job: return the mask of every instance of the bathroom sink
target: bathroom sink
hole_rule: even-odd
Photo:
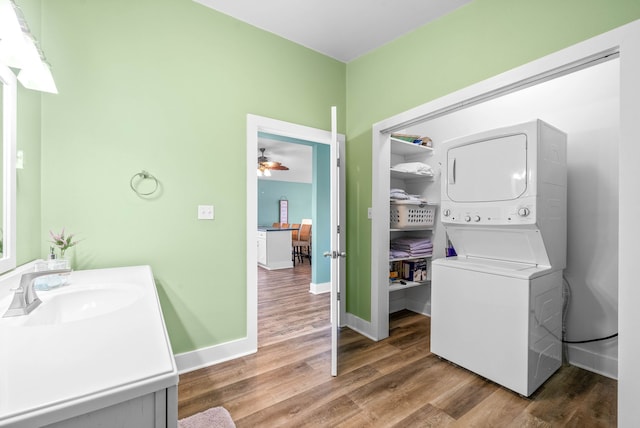
[[[41,326],[65,324],[102,316],[119,311],[131,305],[141,298],[143,294],[141,288],[134,284],[112,283],[106,284],[90,284],[79,286],[70,285],[51,291],[39,291],[38,294],[43,303],[27,316],[14,317],[15,325],[26,326]]]
[[[158,403],[158,397],[167,397],[164,403],[177,394],[178,373],[170,342],[166,331],[152,270],[149,266],[138,266],[72,271],[66,284],[47,291],[36,291],[42,303],[25,316],[1,317],[9,306],[22,274],[33,270],[28,265],[24,270],[0,281],[0,427],[81,426],[111,426],[114,417],[118,420],[148,421],[158,413],[147,412],[148,403]],[[167,410],[178,406],[166,405]]]

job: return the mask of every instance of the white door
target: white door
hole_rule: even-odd
[[[456,146],[455,142],[451,142],[451,147],[447,151],[447,194],[452,201],[461,202],[485,202],[518,199],[526,190],[527,152],[527,137],[524,133],[496,138],[474,141]]]
[[[343,207],[341,200],[343,185],[341,174],[343,169],[339,166],[344,164],[344,159],[341,159],[341,153],[345,153],[341,148],[337,132],[337,110],[335,106],[331,108],[331,164],[330,180],[331,184],[331,250],[323,255],[331,258],[331,337],[331,376],[337,376],[338,354],[338,331],[340,324],[341,277],[343,279],[345,253],[344,226],[341,222]]]

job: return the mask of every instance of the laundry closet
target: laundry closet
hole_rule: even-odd
[[[567,223],[566,268],[560,274],[570,286],[571,297],[562,328],[567,331],[554,333],[571,338],[595,338],[617,331],[617,290],[618,182],[617,178],[619,126],[619,61],[612,59],[475,104],[425,118],[411,117],[411,111],[402,115],[406,125],[383,129],[374,125],[373,147],[372,288],[372,336],[379,341],[388,336],[390,313],[406,309],[428,316],[432,315],[433,262],[455,252],[443,225],[441,192],[447,165],[446,141],[540,119],[565,133],[567,138]],[[572,364],[613,377],[617,376],[617,341],[565,346],[563,352]],[[429,254],[396,256],[391,242],[404,237],[429,239],[431,245]],[[415,262],[421,260],[420,266],[426,265],[426,273],[421,273],[419,281],[410,281],[400,273],[396,261]],[[418,215],[427,215],[415,224],[407,217],[399,220],[394,218],[402,204],[411,208],[401,208],[407,216],[410,209],[418,209]],[[408,143],[398,137],[407,135],[431,140],[428,145]],[[416,162],[427,166],[419,170],[399,172],[397,166],[403,169],[414,167]],[[392,199],[402,191],[406,192],[410,202]],[[478,171],[492,166],[478,164]]]

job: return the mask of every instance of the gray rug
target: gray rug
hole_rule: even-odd
[[[236,426],[231,417],[230,413],[223,407],[215,407],[182,419],[178,421],[178,428],[235,428]]]

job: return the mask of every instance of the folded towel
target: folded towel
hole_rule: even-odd
[[[401,189],[391,189],[390,192],[390,199],[395,200],[406,200],[418,202],[427,202],[419,195],[412,195],[408,194],[405,190]]]
[[[401,172],[405,172],[424,175],[433,175],[433,170],[430,166],[421,162],[409,162],[405,163],[400,163],[395,165],[391,167],[392,170]]]
[[[391,241],[391,245],[395,248],[405,247],[412,248],[432,248],[433,244],[429,238],[419,238],[403,237],[401,238],[396,238]]]
[[[391,248],[389,254],[391,259],[392,258],[399,258],[410,257],[410,252]]]

